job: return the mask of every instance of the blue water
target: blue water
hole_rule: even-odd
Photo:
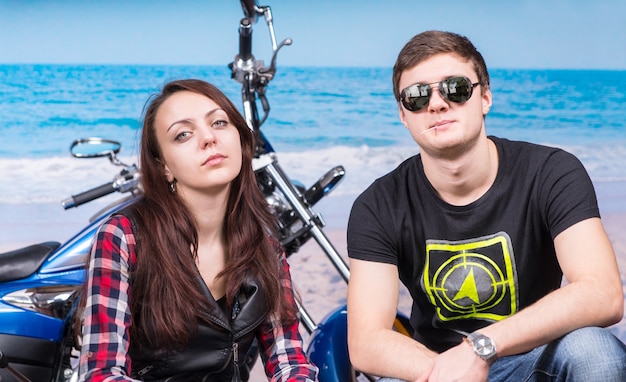
[[[231,79],[228,66],[121,66],[0,65],[0,172],[5,181],[0,196],[0,203],[56,202],[71,194],[110,180],[115,170],[104,160],[79,160],[69,157],[68,148],[73,139],[94,136],[115,139],[123,143],[122,155],[134,162],[142,109],[148,97],[169,79],[193,77],[200,78],[216,84],[240,106],[240,84]],[[348,174],[340,189],[345,194],[357,194],[376,177],[388,171],[418,149],[406,129],[400,124],[391,86],[391,68],[306,68],[280,67],[267,92],[271,110],[263,129],[279,154],[279,158],[291,175],[311,183],[332,165],[343,164]],[[573,152],[583,161],[595,182],[620,182],[626,180],[626,71],[506,70],[490,70],[494,104],[487,118],[487,130],[489,134],[564,147]]]
[[[37,241],[53,240],[64,241],[84,226],[88,217],[98,209],[91,204],[64,212],[59,202],[69,196],[110,181],[119,170],[112,167],[106,159],[74,159],[67,152],[73,139],[94,136],[119,140],[123,143],[122,160],[136,162],[136,147],[142,110],[148,97],[166,81],[177,78],[197,77],[215,83],[240,106],[240,85],[230,78],[228,67],[152,66],[90,66],[0,65],[0,228],[0,248],[5,250]],[[280,162],[289,175],[307,185],[313,183],[329,168],[341,163],[347,170],[343,182],[319,207],[329,228],[344,228],[351,200],[377,177],[389,171],[404,159],[419,150],[399,120],[391,88],[391,69],[309,68],[280,68],[267,91],[271,111],[263,130],[278,152]],[[626,71],[491,70],[493,106],[486,122],[488,134],[564,147],[578,156],[588,170],[597,188],[602,210],[608,204],[611,210],[626,211]],[[626,342],[626,322],[613,331]]]

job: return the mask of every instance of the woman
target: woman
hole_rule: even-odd
[[[91,252],[84,303],[83,340],[80,361],[80,380],[98,381],[104,380],[235,381],[247,379],[246,354],[256,341],[270,381],[316,381],[317,368],[309,364],[303,351],[288,265],[279,244],[271,238],[275,224],[257,185],[251,163],[254,150],[254,137],[236,108],[222,92],[206,82],[191,79],[169,82],[146,108],[141,141],[140,163],[144,193],[140,200],[108,219],[100,229]]]

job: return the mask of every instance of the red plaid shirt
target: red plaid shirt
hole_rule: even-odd
[[[127,352],[129,347],[129,329],[131,321],[131,313],[129,307],[129,271],[136,260],[135,239],[129,219],[124,216],[117,215],[111,218],[99,229],[96,240],[92,248],[90,264],[88,271],[87,300],[84,315],[83,340],[80,357],[79,374],[79,381],[134,381],[129,376],[131,369],[131,360]],[[303,350],[302,341],[298,328],[298,321],[287,327],[269,319],[257,329],[257,337],[268,381],[317,381],[317,368],[309,362]],[[284,295],[295,304],[288,264],[283,253],[282,260],[285,272],[281,272]]]

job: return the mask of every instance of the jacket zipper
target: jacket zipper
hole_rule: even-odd
[[[239,346],[238,342],[233,342],[232,348],[233,354],[233,360],[236,366],[240,365],[239,364],[239,360],[238,351]]]
[[[238,351],[239,346],[238,342],[233,342],[232,348],[233,354],[233,376],[231,380],[231,382],[239,382],[241,381],[241,377],[239,367],[239,358]]]

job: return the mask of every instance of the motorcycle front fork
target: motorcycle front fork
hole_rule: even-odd
[[[298,191],[279,164],[275,153],[267,153],[254,160],[253,165],[256,172],[262,171],[269,176],[274,186],[279,189],[291,208],[291,211],[302,225],[298,230],[299,234],[304,234],[312,236],[320,246],[344,280],[348,283],[349,277],[349,267],[325,234],[322,228],[325,224],[321,216],[313,212],[305,195],[326,193],[339,182],[344,173],[343,168],[331,170],[326,174],[313,186],[303,193]],[[301,321],[310,335],[317,327],[313,319],[302,305],[298,304],[301,315]],[[318,201],[323,195],[315,197],[314,203]]]

